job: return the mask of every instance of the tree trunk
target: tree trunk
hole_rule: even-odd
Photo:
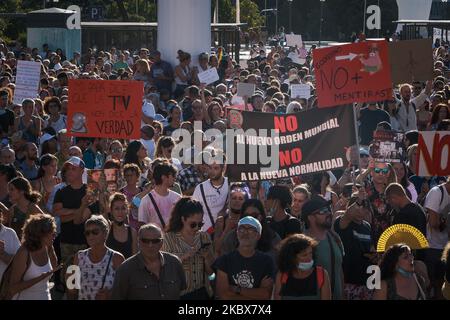
[[[116,2],[118,6],[119,11],[122,16],[123,21],[128,21],[128,14],[126,10],[124,5],[124,1],[122,0],[116,0]]]

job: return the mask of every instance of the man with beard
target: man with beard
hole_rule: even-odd
[[[92,138],[90,143],[87,148],[83,153],[83,160],[86,164],[86,168],[91,169],[102,169],[106,158],[104,151],[106,148],[106,139],[102,138]]]
[[[204,223],[205,223],[202,230],[208,231],[211,235],[214,231],[216,221],[219,215],[224,215],[225,213],[229,192],[228,178],[224,176],[226,166],[225,165],[226,158],[224,153],[219,151],[214,151],[214,158],[204,159],[208,163],[208,175],[209,179],[197,186],[194,191],[193,196],[194,199],[202,203],[204,213],[207,214]]]
[[[397,100],[398,109],[397,118],[399,122],[400,127],[400,131],[405,132],[412,130],[417,130],[417,124],[416,109],[423,104],[430,94],[432,87],[432,82],[428,80],[425,90],[418,95],[412,98],[412,93],[411,86],[407,84],[400,86],[400,92],[401,100]]]
[[[215,237],[214,241],[216,253],[219,253],[222,246],[223,241],[228,234],[232,231],[236,229],[241,215],[241,209],[244,202],[249,199],[249,190],[247,186],[243,183],[234,183],[230,185],[230,195],[229,208],[224,216],[219,216],[216,221],[216,226],[214,236]]]
[[[153,223],[163,229],[169,221],[172,209],[176,202],[182,197],[177,193],[169,189],[174,185],[177,170],[169,161],[157,159],[153,169],[153,177],[155,184],[155,188],[147,195],[143,197],[140,203],[138,211],[138,221],[144,224]]]
[[[24,155],[25,153],[25,158],[22,163],[21,163],[19,168],[25,178],[29,180],[32,180],[36,178],[38,174],[38,167],[36,163],[38,159],[38,150],[37,146],[33,143],[27,143],[24,147],[25,150]]]
[[[328,201],[319,195],[313,195],[309,201],[305,203],[302,209],[302,219],[306,226],[305,234],[316,240],[318,243],[314,253],[314,261],[319,265],[326,269],[330,277],[331,286],[333,295],[333,300],[339,300],[343,298],[343,274],[342,263],[344,250],[339,235],[331,231],[332,221],[331,201]]]
[[[259,221],[251,216],[248,216],[241,219],[238,224],[237,233],[239,244],[238,248],[228,254],[222,256],[217,259],[213,266],[216,271],[216,295],[219,299],[226,300],[246,300],[250,299],[261,300],[267,300],[271,297],[273,286],[274,267],[271,257],[266,254],[256,250],[257,243],[261,236],[262,231],[262,227]]]

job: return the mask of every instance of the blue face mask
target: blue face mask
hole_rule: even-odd
[[[412,277],[414,273],[412,272],[407,271],[400,267],[398,267],[397,270],[399,273],[399,274],[403,276],[403,277],[410,278]]]
[[[314,260],[309,261],[311,262],[303,263],[298,263],[297,267],[298,267],[299,270],[304,271],[310,270],[313,266],[314,264]]]
[[[139,208],[141,202],[141,198],[140,198],[136,196],[134,198],[133,196],[132,203],[135,207]]]

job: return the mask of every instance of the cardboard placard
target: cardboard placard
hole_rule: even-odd
[[[110,80],[106,81],[94,80],[69,80],[68,132],[71,135],[76,136],[97,137],[121,139],[140,139],[140,131],[143,95],[144,91],[142,81],[122,81]]]
[[[392,97],[392,85],[389,61],[388,47],[386,41],[369,41],[365,42],[315,49],[313,52],[314,66],[316,79],[316,90],[318,97],[318,103],[319,107],[329,107],[338,105],[351,104],[355,102],[370,102],[386,100]]]
[[[418,40],[408,40],[389,43],[389,51],[392,75],[392,80],[394,84],[411,83],[414,81],[425,81],[433,79],[433,62],[432,39],[420,39]]]
[[[198,76],[200,83],[202,83],[208,85],[217,81],[220,79],[216,68],[211,68],[207,70],[199,73]]]
[[[242,97],[250,97],[254,94],[256,86],[254,85],[256,84],[249,83],[245,83],[239,82],[237,88],[237,96]]]
[[[33,99],[37,97],[39,88],[41,69],[41,62],[18,60],[17,65],[16,86],[14,92],[13,104],[21,105],[23,100],[29,98]]]
[[[423,132],[419,132],[418,149],[418,176],[446,176],[450,175],[450,131],[425,131]]]
[[[293,84],[290,86],[291,94],[291,98],[296,99],[296,98],[300,98],[309,99],[311,96],[311,86],[308,84]]]
[[[301,35],[291,34],[286,34],[286,45],[290,47],[295,47],[296,45],[299,49],[300,48],[303,46],[302,36]]]

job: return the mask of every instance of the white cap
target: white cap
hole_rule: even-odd
[[[147,117],[153,118],[154,120],[156,114],[154,105],[150,102],[146,100],[143,104],[142,109],[143,114]]]

